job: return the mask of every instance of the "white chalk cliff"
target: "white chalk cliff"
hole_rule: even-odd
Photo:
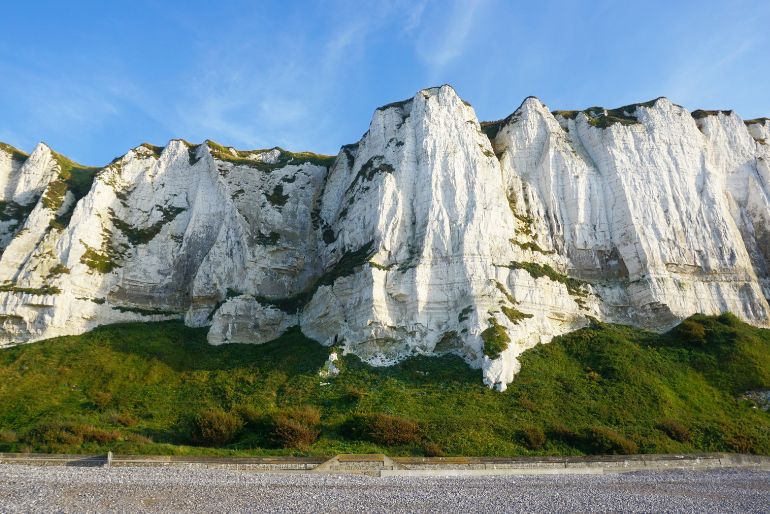
[[[480,124],[473,109],[448,86],[422,90],[412,99],[378,108],[365,135],[334,157],[275,150],[239,151],[210,142],[197,145],[174,139],[164,148],[142,145],[102,168],[83,168],[41,144],[29,155],[0,144],[0,347],[84,331],[101,324],[134,320],[182,319],[191,326],[209,326],[209,343],[266,343],[296,325],[308,336],[377,365],[388,365],[410,355],[455,353],[483,371],[484,383],[503,390],[518,370],[517,356],[529,347],[587,324],[591,318],[663,331],[690,314],[732,312],[753,325],[770,327],[770,119],[743,121],[732,111],[688,111],[664,98],[613,110],[549,111],[537,98],[528,98],[509,118]]]

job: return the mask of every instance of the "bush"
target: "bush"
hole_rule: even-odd
[[[112,401],[112,393],[105,391],[97,391],[92,395],[91,399],[98,409],[102,410],[109,406]]]
[[[354,386],[350,385],[345,388],[345,397],[351,401],[358,401],[362,399],[367,395],[367,391],[361,388]]]
[[[237,407],[236,410],[238,415],[244,422],[247,427],[251,429],[260,429],[264,424],[264,414],[252,405],[245,404]]]
[[[593,382],[597,382],[601,380],[601,375],[597,372],[593,370],[589,369],[586,373],[586,378],[589,380]]]
[[[494,360],[500,357],[501,353],[507,349],[510,342],[510,338],[504,328],[492,319],[492,325],[483,331],[482,331],[480,335],[484,343],[483,350],[484,354],[492,360]]]
[[[547,438],[543,430],[538,427],[532,426],[527,426],[522,429],[521,434],[526,447],[531,450],[537,450],[542,449],[546,442]]]
[[[193,421],[193,441],[199,444],[210,446],[220,446],[233,441],[243,427],[243,421],[237,416],[231,413],[226,412],[219,408],[207,408],[198,412]]]
[[[562,424],[560,424],[555,426],[548,431],[548,436],[553,439],[559,440],[572,446],[579,445],[581,439],[580,435],[574,430]]]
[[[272,439],[276,444],[285,448],[291,448],[305,451],[317,440],[320,435],[320,413],[316,408],[309,406],[304,406],[299,408],[283,411],[274,415],[272,421]]]
[[[89,442],[94,442],[102,444],[122,440],[123,438],[122,434],[116,430],[111,430],[103,429],[89,425],[76,425],[75,431],[81,435],[82,435],[84,441]]]
[[[755,446],[755,442],[754,438],[746,434],[734,434],[725,438],[725,442],[732,451],[745,454],[753,453],[757,453]]]
[[[684,424],[672,419],[664,419],[658,424],[658,428],[665,433],[672,439],[685,443],[689,441],[691,436],[691,431]]]
[[[152,438],[141,434],[130,434],[126,436],[126,440],[132,443],[141,444],[152,444],[153,442]]]
[[[91,425],[67,422],[62,423],[58,422],[51,423],[44,423],[31,431],[25,439],[29,442],[44,446],[49,449],[55,449],[61,446],[81,446],[83,443],[92,442],[103,444],[118,441],[124,439],[120,431],[103,429]]]
[[[0,432],[0,443],[13,443],[18,442],[18,436],[15,431],[6,429],[2,429]]]
[[[387,446],[414,443],[420,441],[421,433],[419,426],[415,421],[382,413],[369,413],[371,414],[356,415],[346,423],[345,431],[354,439],[366,440]]]
[[[638,447],[636,443],[624,437],[611,428],[600,426],[594,426],[586,430],[583,434],[583,438],[586,444],[592,453],[601,454],[633,454],[638,453]]]
[[[126,427],[130,427],[134,426],[138,423],[138,419],[129,413],[115,413],[110,416],[109,421],[114,424],[118,424]]]
[[[704,326],[690,319],[686,319],[676,328],[675,333],[682,342],[690,345],[701,346],[706,344],[706,330]]]
[[[67,445],[78,446],[83,444],[83,440],[82,435],[75,433],[69,426],[58,423],[43,423],[32,430],[28,433],[25,439],[37,446],[41,446],[47,449],[55,448],[61,445]]]
[[[442,447],[438,444],[433,442],[426,442],[423,446],[423,452],[426,457],[443,457],[445,454]]]
[[[741,322],[738,317],[733,314],[729,312],[725,312],[717,317],[717,321],[726,326],[734,328],[740,326]]]

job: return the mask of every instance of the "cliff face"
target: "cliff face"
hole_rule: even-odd
[[[732,312],[752,324],[770,327],[770,120],[743,121],[731,112],[690,112],[664,99],[618,109],[552,112],[532,97],[504,121],[479,124],[474,112],[449,86],[420,91],[413,99],[379,108],[360,142],[343,147],[336,158],[279,150],[242,152],[207,142],[198,146],[174,140],[163,149],[144,144],[102,169],[83,168],[40,144],[30,156],[0,145],[0,249],[0,336],[4,345],[81,332],[97,325],[119,321],[184,318],[188,325],[208,326],[211,344],[269,341],[294,324],[324,345],[337,345],[371,363],[383,366],[415,353],[456,353],[483,370],[485,383],[503,390],[518,370],[517,356],[525,349],[586,324],[590,317],[662,330],[693,313]]]

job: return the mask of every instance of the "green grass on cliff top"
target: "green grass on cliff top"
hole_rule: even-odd
[[[82,336],[64,337],[0,351],[0,451],[35,451],[245,455],[288,454],[325,455],[353,452],[383,452],[393,455],[484,455],[493,456],[602,453],[728,451],[770,454],[770,415],[738,396],[747,390],[770,389],[770,331],[753,328],[728,315],[717,317],[695,316],[665,335],[598,323],[523,353],[521,371],[504,394],[483,387],[479,370],[469,369],[459,357],[415,357],[391,368],[373,368],[350,356],[341,359],[342,375],[325,381],[317,375],[330,351],[294,331],[266,345],[208,346],[204,329],[187,328],[178,322],[120,324],[100,328]],[[270,441],[268,419],[304,404],[321,411],[320,438],[304,451],[284,449]],[[209,406],[235,413],[247,412],[251,419],[230,443],[217,448],[194,446],[191,434],[194,414]],[[366,413],[382,413],[417,422],[419,437],[389,446],[354,437],[345,427]]]

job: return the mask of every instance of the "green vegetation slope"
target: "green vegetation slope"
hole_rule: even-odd
[[[521,371],[507,391],[499,394],[482,386],[478,370],[470,370],[459,357],[416,357],[390,368],[371,368],[350,355],[340,358],[341,376],[325,380],[318,375],[330,351],[294,331],[268,344],[211,347],[205,341],[205,329],[191,329],[178,322],[110,325],[80,336],[64,337],[0,351],[0,451],[25,451],[208,454],[298,454],[327,455],[345,452],[383,452],[394,455],[500,455],[723,451],[770,453],[770,414],[740,396],[746,391],[770,389],[770,331],[752,328],[728,314],[717,317],[694,316],[667,334],[659,335],[631,328],[597,323],[523,353]]]

